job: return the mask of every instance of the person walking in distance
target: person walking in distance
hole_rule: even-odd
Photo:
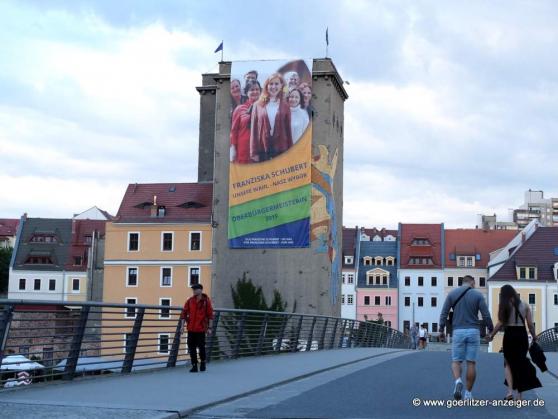
[[[418,323],[413,323],[415,324],[411,327],[410,332],[412,343],[412,349],[416,350],[418,347],[418,340],[419,330]]]
[[[192,366],[190,373],[198,373],[198,351],[199,349],[200,369],[202,372],[206,370],[206,360],[205,337],[209,329],[209,323],[213,318],[214,315],[211,300],[203,291],[203,286],[200,284],[195,284],[191,287],[194,295],[185,302],[180,318],[182,330],[185,322],[187,329],[187,344]]]
[[[451,291],[448,295],[442,309],[439,322],[439,331],[443,333],[447,323],[451,322],[452,331],[452,361],[451,368],[455,381],[453,395],[456,400],[465,399],[472,399],[472,390],[476,377],[476,363],[480,346],[480,324],[478,315],[480,311],[490,333],[494,329],[492,321],[484,296],[475,289],[475,279],[468,275],[463,278],[463,285]],[[463,396],[462,364],[465,360],[467,364],[466,381],[466,389]]]

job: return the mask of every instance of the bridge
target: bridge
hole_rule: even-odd
[[[409,340],[399,332],[374,323],[328,317],[286,313],[228,310],[218,310],[207,344],[211,357],[207,372],[190,374],[182,332],[178,326],[179,307],[149,306],[69,302],[53,303],[1,300],[0,305],[4,307],[0,319],[0,335],[5,361],[12,357],[9,352],[24,343],[29,345],[28,360],[45,367],[32,372],[32,384],[16,386],[0,391],[0,417],[113,418],[127,417],[144,418],[409,418],[424,415],[435,418],[459,417],[500,418],[506,417],[551,418],[558,416],[558,379],[548,373],[538,374],[544,387],[524,394],[529,406],[452,406],[451,396],[453,387],[449,367],[449,345],[432,345],[424,351],[409,350]],[[478,363],[478,376],[474,391],[478,403],[501,401],[505,393],[502,355],[482,351]],[[545,348],[550,371],[558,372],[558,356],[556,351],[556,334],[553,329],[539,337]],[[54,347],[57,354],[52,360],[30,358],[44,342]],[[4,372],[2,379],[4,383],[12,380]]]

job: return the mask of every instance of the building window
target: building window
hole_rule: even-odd
[[[554,294],[554,305],[558,305],[558,294]]]
[[[77,293],[81,292],[80,291],[80,279],[76,278],[72,279],[72,292]]]
[[[382,285],[387,285],[388,281],[388,279],[387,275],[383,275],[382,278]]]
[[[434,333],[438,332],[438,323],[432,323],[432,332]]]
[[[405,278],[405,286],[410,286],[410,278],[411,277],[407,276]]]
[[[56,287],[56,280],[54,279],[49,279],[49,291],[55,291]]]
[[[345,284],[346,276],[345,274],[342,274],[342,284]]]
[[[378,306],[379,304],[380,306],[381,302],[380,296],[375,296],[374,299],[374,305]]]
[[[529,267],[528,270],[528,279],[536,279],[536,268],[532,267]]]
[[[201,249],[201,232],[191,232],[190,235],[190,251],[200,251]]]
[[[125,317],[128,318],[135,318],[136,316],[136,308],[134,307],[126,307],[125,312]],[[137,304],[137,300],[138,299],[129,297],[125,299],[125,303],[128,304],[133,305]]]
[[[347,297],[347,304],[349,305],[353,305],[354,301],[354,297],[353,294],[348,294]]]
[[[351,265],[353,262],[353,257],[351,256],[345,256],[345,264],[347,265]]]
[[[159,348],[158,353],[161,354],[168,354],[169,352],[169,334],[159,334],[159,345],[158,343]]]
[[[392,325],[391,321],[387,320],[385,322],[385,326],[389,327],[390,329]]]
[[[431,285],[432,287],[436,287],[437,285],[437,277],[432,277],[431,280]]]
[[[133,251],[139,251],[139,245],[140,247],[139,239],[140,233],[136,232],[129,232],[128,235],[128,251],[132,252]]]
[[[343,304],[344,306],[345,302],[345,296],[343,293],[341,296],[341,304]]]
[[[385,305],[387,306],[391,306],[391,296],[385,296]]]
[[[529,300],[529,304],[536,304],[536,303],[535,300],[536,302],[535,294],[531,293],[530,293],[528,298]]]
[[[138,284],[138,268],[136,267],[128,267],[127,270],[127,279],[126,286],[129,287],[136,287]]]
[[[26,288],[26,279],[24,278],[20,278],[19,281],[19,290],[25,290]]]
[[[34,290],[37,291],[41,289],[41,279],[34,279]]]
[[[164,206],[158,206],[157,211],[157,217],[164,217],[166,214],[166,207]]]
[[[160,250],[167,252],[169,251],[173,251],[173,239],[174,233],[172,232],[163,232],[162,235],[162,249]]]
[[[189,286],[200,283],[200,268],[198,267],[189,267]]]
[[[479,286],[481,287],[485,287],[486,285],[486,278],[484,277],[479,277]]]
[[[474,265],[474,258],[472,256],[468,256],[466,259],[466,266],[469,267],[473,267]]]
[[[375,265],[380,266],[384,265],[383,264],[383,257],[376,257],[375,260]]]
[[[347,283],[349,284],[353,284],[354,282],[354,274],[350,273],[347,276]]]
[[[418,305],[419,307],[423,307],[424,303],[423,305],[423,297],[418,297]]]
[[[408,307],[409,305],[410,307],[410,297],[406,296],[405,298],[404,296],[404,305]]]
[[[404,322],[403,320],[403,328],[404,332],[406,330],[410,330],[410,322],[409,320],[405,320]]]
[[[454,284],[453,277],[448,277],[448,283],[447,281],[448,287],[453,287]]]
[[[415,246],[426,246],[430,245],[430,243],[428,239],[422,238],[416,238],[412,241],[412,245]]]
[[[364,299],[364,305],[370,305],[370,296],[365,296]]]
[[[365,266],[369,266],[373,263],[370,262],[372,262],[372,258],[370,257],[364,257],[363,260]]]
[[[418,278],[418,286],[423,286],[424,284],[424,278],[420,276]]]
[[[162,287],[171,287],[172,285],[172,268],[170,267],[162,267],[161,270],[161,278],[160,283]]]
[[[92,244],[92,236],[90,235],[86,235],[85,238],[85,243],[88,244]]]
[[[458,277],[458,286],[462,286],[463,282],[463,277]]]
[[[171,299],[169,298],[161,298],[160,301],[160,305],[164,307],[162,309],[161,307],[159,318],[170,318],[170,313]]]
[[[437,298],[435,297],[431,297],[431,307],[437,307]]]
[[[82,264],[82,257],[80,256],[74,256],[74,265],[77,266],[81,266]]]

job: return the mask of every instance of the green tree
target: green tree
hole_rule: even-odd
[[[9,276],[9,266],[13,250],[10,246],[9,248],[0,248],[0,293],[6,292],[8,288]]]

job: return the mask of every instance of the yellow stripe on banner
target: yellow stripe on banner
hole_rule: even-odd
[[[312,127],[310,124],[300,140],[288,150],[275,158],[261,163],[243,164],[230,163],[230,169],[229,206],[235,206],[250,201],[303,186],[311,183],[311,159]]]

